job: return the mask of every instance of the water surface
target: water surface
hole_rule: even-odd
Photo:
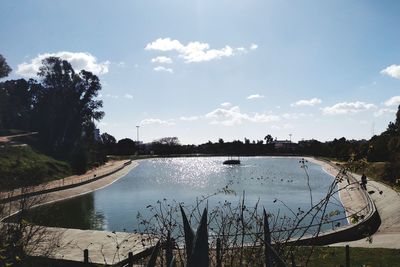
[[[307,177],[299,162],[299,158],[273,157],[245,157],[241,159],[242,164],[238,166],[226,166],[221,163],[227,158],[221,157],[198,157],[196,158],[165,158],[144,160],[124,177],[107,187],[88,194],[36,208],[32,213],[32,219],[35,223],[50,226],[84,229],[93,229],[115,231],[131,231],[137,228],[136,214],[139,212],[145,216],[149,213],[146,206],[155,204],[159,200],[174,200],[187,204],[194,204],[199,197],[211,194],[229,185],[237,194],[219,194],[209,199],[208,204],[210,208],[226,200],[235,203],[239,200],[244,191],[246,205],[254,205],[257,201],[270,212],[285,212],[290,216],[290,212],[279,203],[283,202],[294,211],[300,209],[307,210],[310,206],[310,195],[307,184]],[[320,165],[308,162],[307,166],[314,203],[325,196],[333,178],[322,169]],[[343,217],[344,211],[340,201],[329,205],[329,211],[337,210],[339,214],[335,218]],[[341,224],[346,224],[346,220],[342,220]]]

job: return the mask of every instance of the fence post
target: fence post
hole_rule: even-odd
[[[84,263],[89,263],[89,253],[88,249],[84,249]]]
[[[268,218],[268,217],[266,212],[264,208],[263,212],[264,218],[264,240],[265,258],[265,266],[268,267],[273,267],[272,262],[270,250],[271,244],[271,235],[269,227]]]
[[[293,267],[297,267],[295,262],[295,258],[293,252],[291,252],[291,266]]]
[[[133,254],[134,253],[130,252],[128,254],[128,267],[132,267],[133,265]]]
[[[217,238],[216,249],[216,259],[217,263],[216,267],[222,267],[221,256],[221,242],[220,238]]]
[[[346,245],[346,265],[344,266],[349,267],[350,267],[350,249],[349,245]]]
[[[166,258],[166,266],[170,266],[171,263],[173,258],[172,244],[170,231],[168,229],[167,233],[166,248],[165,254]]]

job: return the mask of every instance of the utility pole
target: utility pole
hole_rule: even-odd
[[[139,143],[139,127],[141,126],[136,126],[137,130],[137,143]]]

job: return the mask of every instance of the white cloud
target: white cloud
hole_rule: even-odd
[[[306,117],[313,117],[313,114],[299,113],[285,113],[281,115],[282,117],[283,118],[289,120],[295,120]]]
[[[187,117],[183,116],[179,118],[180,120],[185,121],[194,121],[199,119],[199,117],[197,116],[193,116]]]
[[[242,47],[235,49],[226,44],[225,47],[218,49],[211,49],[209,44],[197,41],[191,42],[185,45],[178,40],[173,40],[170,38],[159,38],[151,43],[149,43],[145,46],[145,50],[152,50],[165,52],[170,51],[176,51],[179,57],[183,58],[186,63],[200,62],[209,61],[226,57],[230,57],[235,55],[235,51],[240,52],[247,52],[247,49]],[[251,50],[257,49],[257,45],[253,44],[250,47]]]
[[[32,77],[36,76],[38,72],[43,60],[49,57],[58,57],[69,62],[76,71],[84,70],[89,71],[96,75],[104,74],[108,72],[110,63],[109,61],[97,62],[96,57],[86,52],[72,52],[62,51],[55,53],[48,53],[40,54],[29,62],[25,62],[18,65],[17,68],[16,73],[22,76],[27,77]]]
[[[381,71],[380,73],[398,79],[400,79],[400,65],[391,65]]]
[[[256,50],[258,47],[258,45],[253,43],[247,48],[243,47],[239,47],[235,49],[234,50],[238,53],[243,53],[245,54],[252,50]]]
[[[224,102],[220,104],[222,107],[229,107],[233,105],[229,102]]]
[[[253,43],[252,45],[251,43],[250,49],[253,50],[257,49],[258,47],[258,45]]]
[[[279,121],[280,119],[280,117],[276,115],[268,114],[261,114],[257,113],[252,117],[250,117],[249,121],[260,123],[266,123],[275,121]]]
[[[245,121],[260,123],[264,123],[269,122],[276,121],[280,120],[279,116],[274,115],[270,114],[262,114],[256,113],[253,115],[249,115],[245,113],[241,113],[239,106],[235,106],[228,109],[222,108],[218,108],[206,114],[204,118],[212,119],[211,124],[220,124],[228,126],[238,125]]]
[[[168,51],[174,51],[172,50],[180,51],[184,50],[184,45],[183,45],[177,40],[172,40],[169,38],[158,38],[157,40],[153,42],[146,45],[145,50],[149,50]]]
[[[389,114],[395,114],[396,112],[396,110],[394,109],[387,108],[384,108],[380,109],[378,111],[374,112],[374,116],[377,117],[384,116],[382,115]]]
[[[171,120],[163,120],[159,119],[149,118],[150,119],[145,119],[140,122],[140,125],[145,125],[156,124],[166,126],[171,126],[176,124]]]
[[[124,97],[128,99],[133,99],[133,95],[129,94],[125,94]]]
[[[321,104],[322,100],[317,98],[311,98],[313,99],[304,100],[300,100],[296,102],[291,104],[292,107],[307,106],[314,106],[320,104]]]
[[[352,114],[376,108],[374,104],[357,101],[358,102],[344,102],[338,103],[330,107],[326,107],[322,109],[323,113],[326,114],[330,115],[345,114]]]
[[[114,99],[118,99],[120,97],[117,95],[107,94],[104,96],[110,98]]]
[[[118,61],[120,62],[113,62],[115,63],[112,63],[118,67],[124,68],[126,65],[127,64],[123,61]]]
[[[253,99],[257,99],[264,98],[264,96],[262,95],[256,94],[252,94],[254,95],[250,95],[246,98],[250,100]]]
[[[162,66],[158,66],[152,69],[155,71],[160,72],[166,72],[173,73],[173,69],[171,68],[167,68]]]
[[[208,61],[216,59],[220,59],[224,57],[230,57],[234,55],[233,50],[230,46],[225,46],[225,47],[218,50],[219,49],[209,49],[209,45],[207,43],[193,42],[187,45],[183,53],[180,57],[184,58],[186,63]]]
[[[384,102],[385,106],[396,106],[400,105],[400,96],[394,96],[392,97],[386,101],[385,100],[385,104]]]
[[[166,64],[172,64],[173,62],[171,58],[163,56],[158,56],[158,57],[151,59],[152,64],[153,63]]]
[[[289,123],[287,123],[280,126],[278,125],[273,125],[272,124],[271,129],[276,130],[282,130],[293,129],[294,127],[295,126]]]

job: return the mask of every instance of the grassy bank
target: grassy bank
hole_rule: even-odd
[[[332,158],[321,158],[321,159],[330,161],[340,167],[347,167],[352,172],[361,175],[364,173],[367,177],[374,179],[376,181],[384,183],[388,185],[394,189],[400,192],[400,184],[395,184],[389,181],[382,179],[384,177],[385,169],[387,168],[388,162],[374,162],[358,161],[350,162],[352,163],[337,160]]]
[[[38,152],[28,146],[17,146],[15,147],[9,146],[0,148],[0,186],[1,190],[7,190],[24,186],[35,185],[40,183],[65,177],[71,175],[71,169],[68,163],[56,160]]]
[[[350,266],[368,266],[391,267],[400,266],[400,250],[394,249],[372,248],[360,248],[350,247]],[[314,247],[315,250],[310,259],[308,267],[314,267],[328,266],[337,267],[345,265],[345,247]],[[305,262],[304,255],[308,255],[310,248],[304,247],[299,249],[295,256],[297,266],[304,266]]]

